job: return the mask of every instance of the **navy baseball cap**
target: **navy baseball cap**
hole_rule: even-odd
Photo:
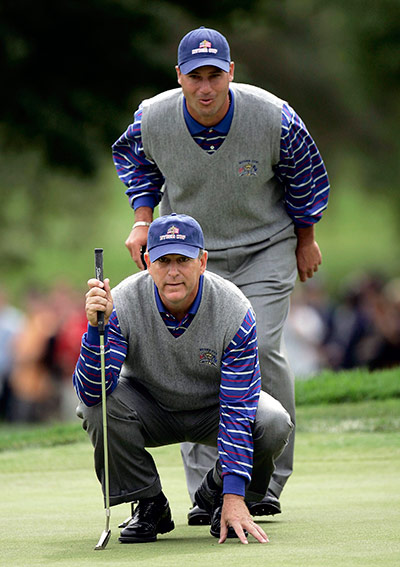
[[[183,37],[178,48],[178,65],[180,70],[183,74],[187,74],[199,67],[208,65],[217,67],[228,73],[231,64],[229,44],[226,39],[222,34],[215,30],[208,28],[202,27],[191,31]]]
[[[170,254],[177,254],[193,258],[197,258],[200,250],[204,249],[204,239],[202,230],[198,222],[193,218],[187,215],[182,214],[170,213],[172,214],[159,217],[152,222],[148,232],[147,247],[151,262],[155,261],[162,256]]]

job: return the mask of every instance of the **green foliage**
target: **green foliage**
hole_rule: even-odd
[[[237,65],[237,78],[257,84],[288,100],[302,116],[322,151],[333,182],[340,173],[343,159],[350,158],[362,178],[363,188],[373,194],[384,190],[387,197],[399,205],[399,200],[392,188],[397,186],[400,170],[398,155],[400,149],[397,133],[400,111],[398,92],[400,84],[400,6],[397,0],[346,2],[342,0],[295,0],[273,1],[265,0],[259,2],[256,9],[234,23],[231,36],[231,49]]]
[[[73,258],[84,246],[94,233],[100,234],[98,226],[103,216],[103,202],[109,197],[106,185],[100,180],[98,175],[90,179],[78,178],[65,171],[61,173],[45,168],[42,155],[34,151],[22,151],[18,154],[6,152],[0,155],[0,193],[2,205],[0,209],[0,230],[1,284],[18,296],[26,291],[32,286],[40,288],[45,291],[52,287],[54,280],[68,277],[69,283],[75,283],[74,272],[82,285],[82,271],[78,276],[76,263]]]
[[[69,1],[52,5],[43,0],[32,2],[18,0],[2,3],[1,13],[3,82],[13,87],[3,92],[4,99],[0,112],[0,119],[6,127],[7,144],[18,150],[24,145],[40,148],[48,164],[66,166],[73,170],[89,173],[95,172],[99,152],[112,141],[116,134],[115,127],[127,102],[127,98],[138,83],[152,84],[152,77],[157,76],[162,80],[163,72],[156,60],[146,53],[151,44],[153,51],[161,50],[161,40],[165,38],[165,33],[152,3],[103,0]]]
[[[109,147],[127,126],[140,100],[161,90],[176,87],[175,68],[177,44],[184,33],[200,25],[217,27],[228,37],[236,67],[235,80],[257,84],[288,100],[301,115],[322,152],[332,183],[330,205],[316,231],[324,256],[322,271],[330,288],[352,271],[376,265],[390,276],[400,271],[398,243],[400,200],[397,189],[400,173],[398,125],[400,117],[399,91],[400,75],[399,0],[366,1],[322,0],[225,0],[205,5],[182,0],[93,0],[64,2],[52,5],[45,1],[5,0],[0,5],[0,60],[3,87],[0,114],[0,238],[1,282],[17,296],[32,284],[50,288],[54,280],[63,276],[80,287],[91,273],[91,249],[100,243],[108,248],[109,267],[115,282],[133,269],[123,245],[131,224],[132,214],[111,162]]]
[[[72,0],[52,5],[45,0],[34,1],[15,0],[3,2],[0,9],[0,58],[3,84],[11,87],[2,91],[3,98],[0,113],[8,146],[19,152],[21,145],[39,148],[50,166],[60,165],[85,174],[92,174],[97,170],[99,154],[114,141],[120,132],[120,125],[130,104],[131,94],[138,90],[170,88],[174,72],[178,34],[176,22],[181,12],[193,11],[200,15],[203,11],[188,1],[167,2],[130,0]],[[242,3],[224,1],[214,3],[207,7],[207,18],[226,17]],[[163,58],[166,51],[170,56],[167,64]],[[250,0],[246,3],[250,7],[254,2]]]
[[[52,424],[29,425],[23,424],[14,424],[10,425],[4,424],[0,426],[0,451],[13,450],[21,450],[30,447],[50,447],[86,441],[87,437],[82,428],[80,420],[77,419],[76,422],[72,422]]]
[[[371,372],[361,369],[339,372],[327,371],[323,372],[318,376],[309,380],[303,381],[296,382],[296,405],[330,404],[353,402],[358,402],[368,400],[383,400],[393,398],[400,398],[400,368]]]
[[[187,30],[202,25],[218,27],[230,38],[232,56],[237,64],[237,79],[253,82],[289,100],[306,120],[328,160],[339,159],[345,150],[354,153],[367,182],[372,174],[379,183],[385,177],[385,184],[394,180],[398,165],[394,148],[398,146],[396,125],[400,110],[397,94],[400,80],[399,35],[400,8],[397,0],[345,2],[341,0],[247,0],[225,0],[204,5],[182,0],[150,0],[146,2],[119,0],[93,0],[64,2],[52,7],[46,1],[6,0],[0,7],[0,61],[4,86],[0,117],[7,146],[19,151],[22,145],[39,148],[49,166],[65,165],[74,172],[94,173],[98,166],[98,155],[115,140],[142,96],[175,85],[174,68],[177,44]]]
[[[124,243],[133,221],[133,213],[124,194],[124,186],[117,177],[110,155],[106,156],[99,174],[89,181],[44,170],[41,176],[37,155],[23,154],[23,169],[16,156],[0,156],[0,177],[7,188],[0,209],[0,230],[1,284],[9,290],[11,300],[19,305],[26,290],[33,285],[45,290],[51,288],[57,281],[64,280],[76,287],[84,295],[88,278],[92,276],[93,264],[93,248],[104,247],[105,270],[113,285],[136,270]],[[345,169],[341,179],[332,191],[329,207],[323,219],[317,226],[317,239],[323,253],[323,264],[315,277],[328,293],[340,294],[349,279],[357,272],[379,271],[386,277],[396,277],[400,272],[400,252],[397,234],[398,226],[396,209],[388,202],[375,195],[366,202],[360,182],[349,169]],[[37,198],[29,199],[28,182],[36,186]]]
[[[327,371],[310,380],[296,382],[297,423],[300,431],[389,431],[400,430],[399,408],[400,400],[400,367],[390,370],[371,372],[361,369],[338,373]],[[34,425],[14,424],[0,424],[0,452],[6,450],[16,450],[32,447],[48,447],[85,441],[86,437],[81,426],[81,420],[71,422]]]

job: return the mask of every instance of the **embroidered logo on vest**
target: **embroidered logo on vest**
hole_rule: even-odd
[[[218,363],[217,362],[217,353],[214,351],[210,349],[200,348],[199,361],[202,364],[207,364],[211,366],[217,367]]]
[[[258,162],[253,160],[245,160],[240,162],[239,163],[239,168],[238,170],[239,176],[257,176],[257,166]]]

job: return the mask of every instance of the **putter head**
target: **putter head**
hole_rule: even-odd
[[[111,535],[111,530],[109,529],[103,531],[97,544],[94,550],[104,550],[107,545]]]

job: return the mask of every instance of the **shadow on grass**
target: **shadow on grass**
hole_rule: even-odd
[[[240,556],[244,553],[248,556],[250,550],[258,547],[260,551],[263,545],[258,543],[252,536],[248,538],[249,545],[242,545],[238,539],[229,539],[222,545],[208,533],[208,529],[189,528],[185,527],[178,528],[171,534],[159,536],[157,542],[142,544],[121,544],[118,540],[120,530],[113,530],[110,540],[105,550],[99,551],[93,551],[97,541],[96,536],[92,537],[86,534],[78,540],[68,537],[64,539],[58,538],[43,545],[43,560],[49,565],[63,565],[86,566],[106,564],[110,566],[117,565],[121,566],[134,564],[172,566],[187,564],[193,566],[201,563],[202,565],[213,564],[213,559],[224,556],[227,563],[233,565],[232,561],[235,557]]]

